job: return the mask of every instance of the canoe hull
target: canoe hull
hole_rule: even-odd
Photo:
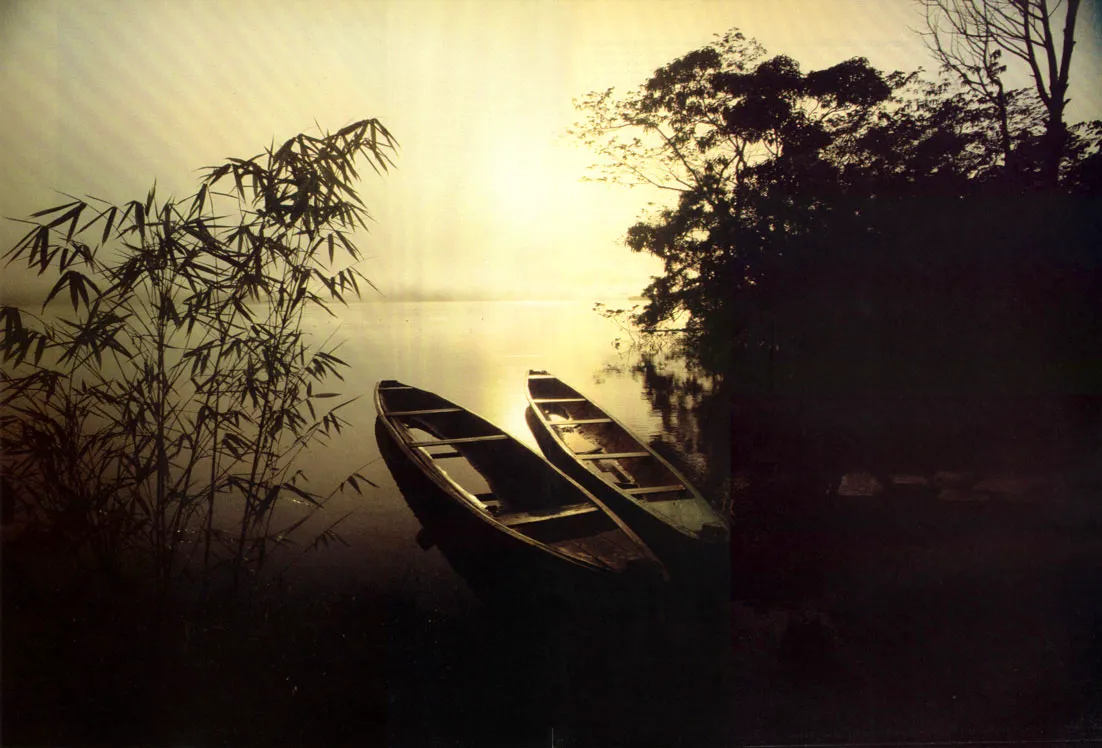
[[[478,598],[493,609],[507,609],[510,615],[563,615],[566,610],[581,611],[589,616],[594,611],[610,605],[623,609],[637,608],[644,600],[660,601],[667,595],[668,584],[652,575],[603,572],[567,563],[537,547],[522,542],[488,525],[458,504],[409,460],[379,419],[376,424],[376,435],[382,456],[403,499],[422,527],[415,540],[424,551],[437,550]]]
[[[531,372],[529,376],[527,422],[541,448],[549,459],[620,515],[668,565],[693,574],[708,569],[717,574],[729,566],[729,535],[724,521],[680,472],[622,424],[576,391],[545,372]]]

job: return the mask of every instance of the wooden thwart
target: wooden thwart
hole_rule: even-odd
[[[578,397],[565,397],[563,398],[533,398],[532,402],[536,404],[574,403],[580,403],[587,402],[586,398]]]
[[[664,493],[684,490],[685,486],[681,484],[658,486],[650,487],[628,488],[620,489],[629,495],[636,495],[656,493]]]
[[[635,452],[603,453],[575,454],[574,457],[579,460],[596,460],[613,459],[636,458],[642,458],[651,456],[650,452],[640,451]]]
[[[440,439],[436,439],[410,442],[409,446],[414,448],[435,446],[440,445],[460,444],[490,441],[495,441],[508,439],[507,434],[495,434],[493,435]]]
[[[462,455],[459,451],[453,450],[449,450],[451,451],[444,452],[428,453],[434,459],[443,459],[461,457]]]
[[[433,414],[448,413],[454,413],[463,412],[462,409],[455,407],[448,407],[446,408],[440,408],[424,409],[401,411],[390,411],[386,414],[391,417],[400,416],[409,416]]]
[[[536,514],[523,512],[505,515],[498,517],[499,521],[508,526],[512,527],[584,514],[597,512],[598,508],[592,504],[583,504],[569,507],[557,512]]]

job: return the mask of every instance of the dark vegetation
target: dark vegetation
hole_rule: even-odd
[[[627,246],[662,258],[666,270],[645,290],[642,308],[604,312],[634,322],[631,337],[646,350],[638,370],[653,403],[669,413],[674,438],[698,440],[710,466],[723,469],[732,523],[732,672],[729,735],[755,741],[969,740],[1098,737],[1102,728],[1102,577],[1102,391],[1101,122],[1067,124],[1064,118],[1077,4],[929,2],[928,42],[948,75],[934,82],[917,73],[882,73],[860,58],[812,72],[734,32],[663,67],[635,91],[592,93],[578,105],[586,117],[574,133],[602,156],[597,179],[660,189],[671,196],[627,231]],[[1003,55],[1024,60],[1036,84],[1031,91],[1003,87]],[[685,358],[680,375],[662,362],[676,352]]]
[[[340,405],[326,406],[337,393],[314,390],[343,367],[332,346],[311,348],[299,328],[304,310],[359,294],[360,271],[339,265],[337,252],[355,262],[360,254],[345,232],[365,224],[367,212],[352,187],[356,157],[365,157],[376,171],[388,169],[395,142],[381,124],[369,119],[320,137],[300,135],[249,160],[236,159],[209,169],[192,198],[159,202],[153,188],[145,199],[112,206],[78,199],[34,214],[31,231],[6,254],[6,262],[58,277],[42,306],[66,291],[73,308],[72,318],[30,315],[4,305],[4,332],[0,345],[5,361],[2,421],[4,499],[28,531],[60,535],[86,563],[112,575],[135,563],[154,572],[149,581],[163,598],[184,572],[195,572],[206,587],[224,566],[235,588],[257,571],[290,530],[271,524],[282,499],[318,507],[324,497],[306,487],[307,477],[294,460],[308,444],[341,431]],[[358,489],[358,474],[340,484]]]
[[[341,303],[366,281],[353,264],[361,257],[350,236],[369,216],[355,189],[357,159],[381,174],[390,168],[397,142],[378,120],[363,120],[331,134],[299,135],[250,159],[232,159],[206,171],[195,194],[183,200],[148,197],[116,205],[78,197],[30,216],[28,234],[4,255],[8,263],[57,279],[38,314],[3,306],[3,397],[0,408],[4,518],[4,740],[23,743],[139,742],[157,734],[171,740],[240,740],[250,712],[274,708],[286,689],[265,692],[262,673],[244,674],[255,663],[298,670],[264,647],[311,631],[321,601],[272,598],[263,569],[331,493],[313,489],[297,459],[306,448],[342,432],[341,400],[324,385],[345,367],[331,342],[311,342],[299,329],[304,309]],[[271,606],[297,604],[294,631],[279,631]],[[330,490],[359,490],[364,479],[355,472]],[[316,545],[334,541],[337,521],[312,538]],[[70,301],[72,312],[48,306],[56,297]]]
[[[1009,166],[999,144],[996,115],[980,95],[947,82],[929,83],[916,74],[882,74],[860,58],[806,74],[787,56],[768,58],[755,42],[734,33],[659,70],[640,90],[617,98],[609,91],[591,95],[579,105],[588,116],[576,133],[603,156],[602,179],[652,185],[673,193],[672,201],[629,229],[627,246],[662,258],[666,270],[645,291],[647,304],[636,320],[646,328],[684,315],[694,357],[714,371],[732,372],[742,392],[820,395],[858,391],[908,392],[1075,390],[1098,378],[1090,346],[1099,333],[1092,303],[1098,288],[1098,179],[1100,122],[1069,128],[1058,186],[1046,185],[1039,159],[1044,117],[1025,91],[1009,96],[1008,113],[1018,157]]]

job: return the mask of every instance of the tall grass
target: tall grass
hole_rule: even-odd
[[[36,212],[25,221],[32,227],[3,257],[7,265],[20,265],[55,280],[38,314],[11,306],[2,306],[0,433],[2,489],[27,524],[45,529],[106,570],[149,569],[161,596],[168,593],[184,569],[199,569],[206,580],[220,568],[230,571],[235,589],[253,576],[307,514],[285,526],[273,525],[277,507],[289,501],[316,507],[324,502],[295,461],[308,446],[342,431],[345,400],[325,386],[346,367],[328,340],[317,345],[300,330],[304,311],[312,306],[328,310],[371,283],[354,267],[360,256],[351,234],[370,217],[355,188],[358,161],[380,174],[391,168],[398,143],[382,124],[370,118],[317,137],[301,134],[250,159],[232,158],[203,172],[196,194],[181,200],[157,198],[155,184],[144,199],[114,205],[89,196]],[[67,298],[73,312],[46,313],[48,303]],[[337,485],[359,491],[364,478],[355,472]]]

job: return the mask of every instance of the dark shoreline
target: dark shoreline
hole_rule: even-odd
[[[886,484],[880,490],[841,492],[792,469],[798,457],[822,455],[796,442],[775,463],[751,465],[739,458],[740,433],[732,435],[733,528],[731,598],[673,609],[608,621],[538,606],[455,575],[455,601],[443,604],[444,587],[381,589],[365,579],[270,585],[248,607],[235,603],[171,611],[158,623],[150,597],[139,585],[82,576],[77,561],[39,538],[4,542],[3,743],[18,745],[220,744],[225,745],[544,745],[551,735],[563,746],[915,741],[1087,740],[1102,737],[1102,478],[1095,460],[1098,444],[1075,432],[1060,440],[1035,421],[1037,436],[971,441],[982,449],[950,465],[938,455],[959,454],[969,440],[929,441],[932,458],[915,472],[971,473],[972,485],[957,496],[936,485]],[[985,476],[1013,468],[1034,477],[1027,493],[974,490]],[[832,462],[821,478],[847,466],[877,477],[902,468],[881,442],[880,462]],[[918,428],[895,443],[933,437]],[[996,435],[1006,422],[986,422],[987,433]],[[977,461],[981,450],[999,459]]]

